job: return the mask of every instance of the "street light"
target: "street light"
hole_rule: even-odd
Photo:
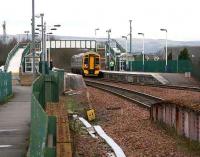
[[[167,29],[160,29],[160,31],[165,31],[166,33],[166,50],[165,57],[166,63],[165,68],[165,72],[167,72],[167,68],[169,67],[167,67],[168,65],[167,61],[168,63],[167,59],[168,60],[167,47],[167,31],[168,33]]]
[[[129,38],[127,36],[122,36],[122,38],[124,38],[125,39],[125,54],[126,54],[125,56],[126,56],[126,62],[127,62],[127,39]],[[122,70],[125,70],[123,69],[124,60],[122,59],[122,62],[120,58],[120,71],[122,67]],[[124,58],[122,57],[122,58]]]
[[[29,35],[30,31],[24,31],[24,32],[27,36],[27,43],[28,41],[28,33]]]
[[[129,33],[130,37],[130,53],[132,53],[132,20],[129,20],[130,24],[130,35]]]
[[[143,37],[143,48],[142,52],[143,58],[143,72],[144,70],[144,52],[145,54],[144,49],[144,33],[138,33],[138,35],[142,35]]]
[[[50,35],[54,34],[52,32],[48,32],[47,35],[47,40],[49,41],[49,45],[48,56],[48,62],[50,68],[50,63],[51,59],[50,54],[51,40]],[[55,29],[50,29],[53,30],[57,30]]]
[[[44,38],[44,24],[43,20],[44,14],[42,13],[38,16],[36,16],[34,17],[41,18],[41,24],[36,26],[41,27],[42,35],[42,40],[41,38],[42,42],[42,62],[43,60],[42,67],[42,74],[45,74],[45,53]]]
[[[122,36],[122,39],[123,37],[126,41],[126,46],[125,44],[126,50],[126,54],[127,52],[127,38],[128,40],[127,36]]]
[[[111,29],[109,29],[105,31],[108,33],[108,42],[109,50],[108,61],[107,58],[107,53],[105,56],[106,60],[106,64],[107,64],[109,71],[110,69],[109,63],[110,61],[110,37]]]
[[[61,25],[59,24],[55,25],[53,26],[55,27],[61,27]]]
[[[96,53],[97,51],[97,40],[96,39],[97,31],[101,29],[97,28],[95,30],[95,41]]]
[[[51,55],[50,50],[51,52],[51,40],[50,35],[54,34],[52,32],[48,32],[47,34],[46,32],[47,38],[48,41],[49,39],[49,46],[48,55],[46,57],[48,56],[48,58],[47,58],[49,66],[50,66]],[[53,31],[57,30],[58,27],[61,27],[61,25],[59,24],[55,25],[52,26],[54,27],[47,25],[48,31]]]
[[[32,64],[33,66],[32,65],[33,69],[33,79],[35,79],[35,70],[36,72],[35,67],[35,2],[36,1],[32,0],[32,24],[31,22],[32,26],[32,41],[31,48],[33,60]]]
[[[123,36],[121,37],[124,38],[126,41],[126,56],[125,54],[126,58],[126,68],[128,65],[128,44],[127,40],[128,42],[128,37],[130,34],[126,35],[128,36]]]

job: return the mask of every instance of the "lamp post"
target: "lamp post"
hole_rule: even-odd
[[[51,41],[50,35],[54,34],[52,32],[48,32],[47,35],[47,40],[49,41],[49,45],[48,56],[48,63],[50,67],[50,59],[51,61],[50,52],[51,47],[50,49]],[[55,28],[55,30],[56,30],[56,29]]]
[[[47,34],[47,41],[48,39],[48,34],[49,36],[49,45],[48,56],[47,54],[48,58],[47,60],[48,60],[49,67],[50,66],[51,52],[50,54],[51,49],[50,51],[51,47],[51,43],[50,36],[51,35],[54,33],[50,32],[48,33]],[[61,26],[60,24],[55,24],[57,25],[53,25],[53,27],[51,26],[46,26],[48,27],[50,31],[54,31],[57,30],[58,27],[62,27]]]
[[[32,59],[33,69],[33,80],[35,77],[35,2],[36,1],[32,0],[32,42],[31,46],[32,44],[31,48],[33,60]]]
[[[124,37],[126,44],[125,42],[125,47],[126,53],[125,51],[126,55],[125,56],[126,58],[125,63],[126,61],[125,65],[126,63],[125,68],[126,69],[122,68],[122,70],[126,70],[127,62],[127,58],[128,48],[128,44],[127,39],[128,41],[128,35],[126,36],[122,36],[123,39]],[[121,64],[124,64],[124,60],[123,63]],[[123,67],[123,66],[122,65],[122,67]]]
[[[165,68],[165,72],[167,72],[168,66],[167,68],[168,64],[168,60],[167,62],[168,58],[167,47],[167,31],[168,33],[167,29],[160,29],[160,31],[162,31],[166,32],[166,48],[165,57],[166,63]]]
[[[126,54],[128,50],[127,49],[127,36],[122,36],[122,38],[124,38],[126,42],[125,44]]]
[[[42,33],[41,31],[42,35],[42,40],[41,38],[42,46],[42,73],[44,76],[45,72],[45,62],[44,64],[45,58],[45,53],[44,38],[44,24],[43,20],[44,14],[42,13],[39,15],[41,16],[35,16],[39,18],[40,17],[41,17],[41,25],[37,25],[38,27],[42,27],[41,28]]]
[[[106,60],[106,64],[107,64],[109,71],[110,69],[109,63],[110,61],[110,37],[111,29],[109,29],[105,31],[108,33],[108,44],[109,48],[108,51],[109,49],[108,53],[109,51],[108,60],[107,59],[107,53],[105,56]]]
[[[97,41],[96,37],[97,35],[97,31],[101,29],[97,28],[95,30],[95,41],[96,53],[97,51]]]
[[[130,53],[132,53],[132,20],[129,20],[130,24],[130,35],[129,33],[130,37]]]
[[[143,72],[144,70],[144,52],[145,54],[144,49],[144,33],[138,33],[138,35],[142,35],[143,37],[143,48],[142,52],[143,60]]]
[[[24,32],[27,36],[27,43],[28,41],[28,34],[31,32],[27,31],[24,31]]]

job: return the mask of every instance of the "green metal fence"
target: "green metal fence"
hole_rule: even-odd
[[[45,152],[47,136],[48,121],[48,117],[46,113],[44,111],[42,105],[44,105],[44,100],[43,96],[44,90],[43,91],[44,85],[44,78],[45,77],[41,76],[33,83],[32,90],[31,111],[31,132],[29,150],[30,148],[30,157],[45,157]]]
[[[8,96],[11,96],[12,94],[12,78],[11,73],[0,72],[0,102],[2,102],[6,100]]]
[[[64,84],[64,69],[56,69],[52,72],[51,70],[49,74],[52,75],[53,75],[57,78],[59,79],[57,80],[58,82],[58,87],[59,93],[60,95],[63,90]]]
[[[15,46],[8,54],[5,65],[5,70],[6,72],[10,61],[10,60],[14,55],[17,51],[19,47],[19,43],[18,42]]]
[[[53,134],[53,136],[56,136],[55,125],[56,121],[54,117],[50,116],[48,116],[44,110],[46,102],[58,102],[59,100],[59,91],[63,89],[63,87],[59,87],[59,85],[63,85],[62,81],[64,78],[64,75],[59,75],[59,72],[55,72],[51,71],[49,75],[42,75],[37,78],[34,82],[32,86],[32,91],[31,112],[31,132],[29,150],[29,156],[32,157],[55,157],[56,152],[56,148],[55,147],[49,148],[47,145],[47,138],[48,134]],[[63,78],[59,78],[59,77],[63,77]]]
[[[165,61],[145,61],[144,64],[144,70],[143,67],[143,62],[141,61],[130,61],[129,64],[129,69],[133,71],[137,71],[152,72],[165,72]],[[168,63],[167,72],[173,73],[177,73],[191,72],[192,70],[192,62],[188,60],[171,61],[171,59]]]

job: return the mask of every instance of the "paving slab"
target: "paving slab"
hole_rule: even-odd
[[[30,131],[31,111],[31,87],[19,86],[13,86],[13,89],[14,97],[8,101],[8,102],[3,105],[0,106],[0,157],[24,157],[26,154],[28,144],[28,140]]]

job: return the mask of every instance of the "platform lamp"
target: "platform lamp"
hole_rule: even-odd
[[[31,18],[32,22],[31,21],[32,29],[32,41],[31,48],[33,60],[32,62],[33,66],[33,79],[35,79],[35,72],[36,74],[35,65],[35,0],[32,0],[32,20]]]
[[[50,67],[50,61],[51,55],[50,50],[51,52],[50,48],[51,50],[51,42],[50,35],[54,34],[51,32],[47,33],[48,36],[49,34],[49,49],[48,62]],[[57,30],[58,27],[62,27],[61,26],[60,24],[55,24],[57,25],[53,25],[53,27],[49,30],[53,31]],[[51,27],[51,26],[50,25],[50,27]]]
[[[45,72],[45,62],[44,64],[45,58],[45,54],[44,39],[44,23],[43,19],[44,15],[42,12],[41,14],[34,17],[41,18],[41,24],[36,26],[41,27],[42,33],[42,40],[41,38],[42,42],[42,62],[43,60],[42,67],[42,73],[44,76]]]
[[[142,35],[143,37],[143,47],[142,51],[143,61],[143,72],[144,70],[144,54],[145,56],[144,47],[144,33],[138,33],[138,35]]]
[[[162,31],[166,32],[166,48],[165,57],[166,63],[165,68],[165,72],[167,72],[168,66],[167,68],[168,64],[168,60],[167,62],[168,58],[167,47],[167,31],[168,33],[167,29],[160,29],[160,31]]]
[[[122,38],[124,38],[126,42],[125,44],[126,52],[127,54],[127,41],[128,37],[126,36],[122,36]]]
[[[105,31],[108,33],[108,44],[109,48],[108,51],[109,49],[108,53],[109,51],[108,60],[106,62],[108,66],[109,71],[110,69],[109,63],[110,61],[110,37],[111,29],[109,29]],[[106,57],[107,60],[107,53],[105,57]],[[106,51],[107,51],[107,50],[106,49]]]
[[[96,35],[97,37],[97,31],[101,29],[97,28],[95,30],[95,41],[96,53],[97,51],[97,40]]]
[[[28,41],[28,33],[29,35],[30,31],[24,31],[24,32],[27,36],[27,43]]]
[[[122,36],[123,39],[125,39],[125,50],[126,52],[125,51],[126,55],[126,67],[128,65],[127,61],[128,49],[128,37],[129,33],[127,36]],[[123,68],[123,70],[124,70],[124,69]]]
[[[47,39],[49,40],[49,44],[48,57],[48,63],[50,67],[50,61],[51,59],[50,60],[51,57],[50,53],[51,49],[50,51],[51,47],[51,40],[50,35],[54,34],[52,32],[48,32],[47,35]],[[58,30],[55,28],[53,29],[53,28],[50,30]]]

